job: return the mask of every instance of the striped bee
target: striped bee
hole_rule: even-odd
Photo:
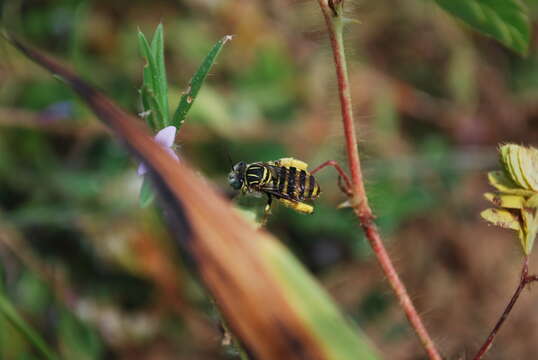
[[[243,193],[261,193],[266,195],[268,199],[265,209],[264,223],[270,212],[272,199],[275,198],[284,205],[302,213],[309,214],[313,213],[315,207],[303,202],[314,200],[319,197],[321,190],[314,177],[307,170],[308,165],[304,162],[291,158],[283,158],[275,161],[257,162],[248,164],[241,161],[234,165],[228,177],[228,180],[232,188],[239,190]]]

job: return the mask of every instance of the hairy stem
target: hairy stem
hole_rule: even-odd
[[[335,63],[346,144],[346,150],[348,157],[348,164],[351,174],[351,189],[352,195],[350,203],[354,210],[382,269],[398,299],[401,306],[430,359],[435,360],[440,360],[441,358],[410,298],[404,285],[400,279],[384,246],[374,221],[374,216],[369,206],[363,181],[352,110],[352,105],[343,40],[343,28],[345,20],[342,15],[343,0],[318,0],[327,24]]]
[[[497,334],[503,324],[508,317],[511,311],[518,299],[521,293],[525,286],[538,279],[537,275],[528,275],[528,256],[525,256],[520,279],[519,283],[517,288],[501,316],[490,333],[488,337],[475,356],[474,356],[473,360],[480,360],[487,352],[490,349]]]

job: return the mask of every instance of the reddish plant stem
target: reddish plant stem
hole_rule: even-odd
[[[501,316],[490,333],[488,337],[473,359],[476,360],[480,360],[487,352],[491,347],[495,338],[501,327],[505,321],[508,317],[511,311],[518,299],[523,289],[529,284],[534,281],[538,281],[538,276],[534,275],[528,275],[528,256],[525,256],[523,265],[519,284],[510,301],[503,312]]]
[[[404,285],[400,279],[384,246],[374,221],[374,216],[369,206],[363,182],[352,110],[352,106],[342,34],[344,20],[341,13],[344,0],[318,0],[328,28],[335,63],[346,144],[346,149],[348,157],[348,163],[351,174],[351,187],[352,195],[350,202],[358,218],[362,228],[375,254],[380,265],[411,325],[431,360],[442,360],[436,348],[410,298]]]

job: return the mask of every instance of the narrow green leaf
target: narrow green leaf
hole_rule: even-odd
[[[526,6],[519,0],[434,0],[438,5],[451,14],[481,33],[492,37],[513,50],[523,55],[527,55],[530,38],[530,23]]]
[[[162,24],[159,24],[156,29],[151,44],[151,49],[153,57],[155,61],[156,69],[157,85],[160,89],[155,93],[159,95],[158,101],[161,106],[161,110],[163,115],[163,127],[169,126],[168,94],[165,61],[164,58],[164,33]]]
[[[161,115],[159,107],[155,98],[152,91],[144,84],[140,90],[141,99],[144,112],[142,117],[145,119],[148,125],[156,134],[160,129],[160,121]]]
[[[6,319],[19,331],[26,337],[28,341],[36,347],[41,353],[44,358],[50,360],[56,360],[60,358],[49,348],[47,344],[36,331],[31,328],[17,312],[16,310],[6,297],[0,291],[0,314],[5,316]]]
[[[144,35],[140,30],[138,33],[139,46],[141,50],[142,54],[145,58],[147,62],[146,66],[144,69],[143,85],[148,87],[148,89],[152,91],[154,95],[157,100],[156,102],[158,110],[156,113],[164,114],[162,110],[162,105],[159,101],[162,97],[161,91],[160,78],[158,74],[158,69],[156,61],[151,50],[151,48]],[[159,129],[165,127],[165,118],[158,118],[159,125],[158,127]]]
[[[144,177],[143,183],[141,187],[139,199],[139,204],[141,208],[144,208],[148,206],[153,202],[155,195],[152,188],[151,183],[148,177]]]
[[[172,119],[171,125],[175,126],[179,129],[181,126],[184,119],[191,107],[206,77],[222,48],[227,41],[231,40],[232,36],[230,35],[225,36],[216,43],[210,51],[202,63],[189,83],[188,87],[182,96]]]

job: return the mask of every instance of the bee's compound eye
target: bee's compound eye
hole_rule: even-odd
[[[238,172],[242,171],[245,167],[246,163],[242,161],[240,162],[239,162],[233,166],[233,170],[234,172]]]

